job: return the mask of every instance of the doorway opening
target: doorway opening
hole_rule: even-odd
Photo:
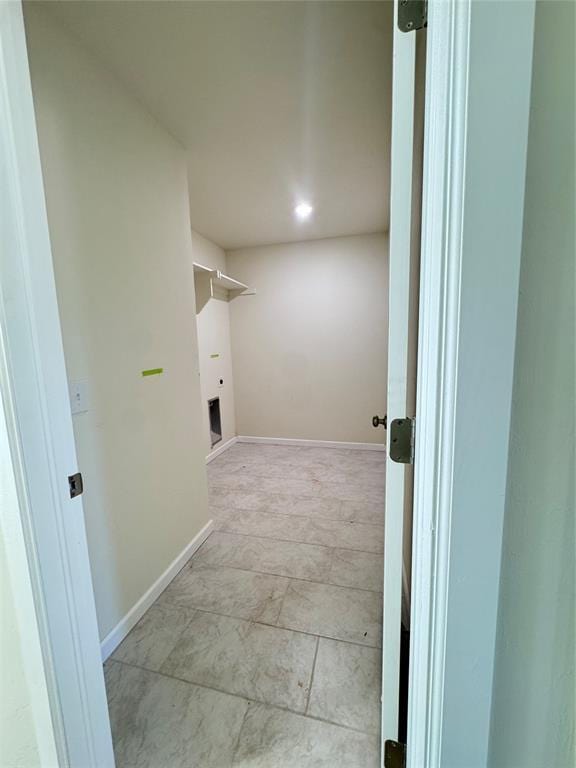
[[[55,1],[26,5],[27,34],[66,357],[72,385],[87,380],[87,402],[73,417],[81,466],[98,468],[98,480],[85,493],[91,559],[117,765],[179,765],[292,766],[323,760],[346,767],[378,765],[380,756],[385,465],[385,431],[372,418],[387,411],[389,173],[393,15],[391,3],[187,3],[73,4]],[[78,212],[78,227],[70,225],[71,194],[81,208],[85,189],[99,202]],[[121,505],[112,490],[133,478],[133,499]],[[108,373],[113,367],[121,396],[111,390]],[[227,46],[218,65],[214,52],[224,38]]]

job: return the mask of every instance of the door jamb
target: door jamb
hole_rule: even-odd
[[[417,382],[415,471],[414,479],[411,623],[409,677],[407,764],[411,768],[436,765],[432,756],[439,747],[442,714],[443,644],[446,615],[446,585],[448,562],[450,485],[453,462],[453,424],[456,402],[457,366],[457,332],[459,321],[459,291],[464,181],[466,113],[466,89],[468,62],[469,1],[449,3],[432,0],[428,5],[424,147]]]

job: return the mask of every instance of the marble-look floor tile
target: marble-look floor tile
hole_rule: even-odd
[[[110,660],[106,665],[106,684],[116,764],[116,768],[189,768],[196,766],[203,768],[222,768],[231,764],[240,729],[249,704],[241,698],[205,689],[149,671]]]
[[[332,562],[329,578],[331,584],[383,592],[383,555],[346,549],[335,549],[333,553]]]
[[[268,491],[237,491],[226,488],[215,488],[210,491],[210,510],[227,511],[252,510],[274,514],[292,515],[306,517],[321,517],[329,519],[346,520],[349,513],[341,511],[342,504],[340,500],[318,497],[296,496],[284,493],[272,493]]]
[[[337,499],[343,501],[359,501],[376,504],[384,504],[385,498],[385,493],[384,489],[373,489],[360,485],[356,485],[344,483],[322,483],[320,487],[318,494],[322,496]]]
[[[366,501],[355,501],[345,500],[341,502],[342,506],[342,514],[344,518],[353,521],[373,524],[384,525],[385,504],[383,499],[375,503]]]
[[[384,469],[357,467],[350,466],[346,468],[332,468],[328,471],[324,472],[319,478],[322,482],[329,483],[345,484],[353,486],[367,487],[380,490],[384,489],[385,482]]]
[[[319,545],[329,547],[339,547],[368,552],[383,553],[383,527],[359,523],[318,518],[309,518],[293,515],[271,514],[257,510],[236,510],[218,516],[215,520],[215,530],[223,532]]]
[[[248,465],[237,472],[216,476],[210,484],[212,488],[228,489],[232,491],[244,491],[248,492],[264,490],[268,492],[275,492],[279,486],[283,486],[286,479],[281,473],[273,471],[274,476],[267,472],[265,466],[259,469],[254,469],[252,465]],[[301,487],[295,486],[298,491],[303,492],[306,486]]]
[[[379,553],[383,552],[383,527],[351,522],[343,522],[320,519],[310,519],[304,532],[306,536],[303,540],[312,543],[332,547],[348,548],[348,549]]]
[[[199,612],[164,663],[162,670],[166,674],[254,700],[302,712],[305,708],[309,689],[316,646],[316,638],[295,632],[228,617]]]
[[[377,738],[299,715],[286,712],[264,705],[258,704],[250,706],[241,731],[233,763],[233,768],[377,768],[379,764],[379,747]]]
[[[247,491],[218,487],[212,488],[209,489],[209,501],[210,509],[216,508],[229,510],[240,509],[266,509],[267,494],[257,490]]]
[[[338,520],[346,520],[346,513],[342,513],[342,503],[340,500],[318,497],[297,497],[285,494],[270,494],[268,497],[266,511],[275,514],[293,515],[297,516]]]
[[[283,577],[219,566],[202,565],[197,558],[193,558],[189,565],[183,569],[164,592],[159,600],[187,608],[195,608],[264,623],[275,624],[289,580]]]
[[[235,460],[231,460],[218,462],[214,460],[207,465],[206,471],[208,479],[215,479],[225,475],[236,474],[243,470],[245,465],[237,459]]]
[[[382,596],[374,592],[311,582],[292,580],[286,593],[278,621],[278,626],[311,633],[335,639],[359,643],[368,646],[377,647],[381,645],[382,614]]]
[[[219,565],[277,575],[321,581],[327,580],[331,562],[331,552],[325,547],[224,533],[213,532],[195,556],[194,563],[206,565]]]
[[[259,477],[261,478],[253,478],[257,483],[257,487],[261,490],[271,493],[281,493],[296,496],[303,496],[314,497],[320,495],[322,491],[322,484],[313,480],[303,480],[279,477],[280,478]]]
[[[118,661],[122,661],[152,670],[159,670],[161,666],[176,644],[180,636],[194,616],[195,610],[183,610],[179,607],[159,602],[155,602],[114,652],[112,658]]]
[[[259,490],[259,478],[250,474],[246,470],[241,471],[214,475],[213,477],[209,475],[210,487],[215,489],[220,488],[225,488],[234,491],[243,491],[250,492]]]
[[[381,649],[360,646],[328,639],[320,638],[307,714],[342,725],[378,735],[380,724],[381,666]]]
[[[307,542],[307,528],[308,522],[305,518],[293,516],[269,514],[258,510],[240,510],[230,513],[218,520],[215,529],[219,531],[270,538],[281,540],[300,542]]]

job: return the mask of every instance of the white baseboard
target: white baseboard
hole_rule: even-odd
[[[381,443],[340,442],[338,441],[326,441],[301,439],[266,437],[244,436],[239,436],[235,439],[241,443],[248,443],[278,445],[306,447],[335,448],[353,450],[376,451],[385,451],[385,444]]]
[[[209,463],[218,456],[228,449],[238,441],[238,437],[233,437],[221,445],[206,456],[206,463]]]
[[[157,580],[101,642],[101,651],[103,662],[109,657],[145,613],[206,539],[212,531],[214,521],[210,520],[189,543],[161,575]]]

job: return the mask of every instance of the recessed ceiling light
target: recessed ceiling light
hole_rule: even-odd
[[[305,220],[309,218],[313,211],[313,207],[309,203],[305,202],[301,202],[295,206],[294,211],[297,218],[301,220]]]

